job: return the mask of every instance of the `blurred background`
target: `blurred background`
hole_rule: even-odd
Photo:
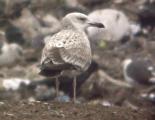
[[[61,28],[61,20],[67,13],[74,12],[80,12],[88,15],[90,19],[101,22],[105,25],[105,29],[101,30],[94,28],[88,28],[86,32],[91,43],[93,55],[93,61],[89,69],[78,77],[77,90],[77,98],[79,103],[88,102],[92,104],[100,104],[104,106],[112,106],[116,105],[121,106],[126,106],[135,109],[142,107],[151,107],[155,102],[155,71],[154,67],[155,63],[155,1],[153,0],[76,0],[0,0],[0,101],[6,100],[7,101],[18,101],[22,100],[35,101],[50,101],[55,99],[55,83],[54,79],[44,77],[38,74],[39,70],[38,66],[40,62],[41,54],[44,43],[43,41],[45,37],[57,33]],[[72,94],[72,80],[69,76],[60,78],[60,93],[59,101],[67,102],[71,100]]]

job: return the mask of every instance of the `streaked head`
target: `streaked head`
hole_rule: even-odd
[[[70,13],[65,16],[62,21],[64,27],[69,28],[75,28],[81,30],[86,30],[84,29],[90,26],[93,27],[104,28],[104,25],[101,23],[94,22],[90,20],[89,19],[87,15],[80,13],[79,13],[73,12],[75,13]]]

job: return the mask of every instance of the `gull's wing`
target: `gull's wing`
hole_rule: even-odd
[[[60,32],[51,37],[50,39],[45,42],[45,47],[43,50],[41,63],[43,63],[52,68],[54,66],[58,66],[56,67],[66,64],[70,64],[76,67],[78,67],[82,69],[86,69],[89,65],[91,61],[91,51],[88,39],[87,38],[83,33],[81,34],[80,32],[76,32],[69,30],[64,30]]]

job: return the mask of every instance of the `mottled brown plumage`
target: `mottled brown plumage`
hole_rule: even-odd
[[[62,22],[62,26],[63,26],[61,31],[51,37],[52,36],[47,37],[45,40],[45,46],[42,53],[41,64],[41,71],[40,73],[44,75],[53,77],[57,77],[60,75],[65,75],[66,70],[68,74],[68,70],[69,71],[69,75],[74,77],[78,74],[86,70],[89,66],[91,62],[91,50],[89,41],[85,33],[85,28],[89,26],[89,25],[99,27],[105,27],[101,24],[97,23],[93,23],[89,21],[86,15],[79,13],[70,13],[63,18]],[[74,87],[74,91],[75,89],[76,79],[75,78]],[[74,92],[74,98],[75,96],[75,90]]]

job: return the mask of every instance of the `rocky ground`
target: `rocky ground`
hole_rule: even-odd
[[[0,111],[0,113],[1,119],[8,120],[18,120],[22,119],[27,120],[40,120],[44,119],[49,120],[49,119],[60,120],[74,120],[72,119],[79,120],[101,120],[103,119],[112,120],[152,120],[154,119],[154,115],[149,112],[145,110],[132,110],[128,108],[120,107],[104,107],[99,105],[83,104],[82,105],[78,104],[66,103],[67,104],[62,103],[58,103],[52,102],[48,103],[42,102],[37,102],[33,103],[33,102],[30,103],[22,101],[21,103],[21,101],[17,103],[7,103],[1,104]]]

